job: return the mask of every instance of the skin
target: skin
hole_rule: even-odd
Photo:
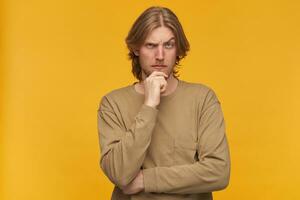
[[[168,95],[176,89],[178,81],[173,75],[173,69],[175,65],[177,52],[174,33],[168,28],[164,26],[155,29],[150,33],[139,50],[135,51],[135,55],[139,56],[139,61],[141,65],[142,71],[142,81],[135,85],[135,90],[145,95],[145,104],[149,106],[155,107],[159,104],[161,95],[164,96]],[[156,67],[155,65],[163,66],[161,67]]]
[[[155,108],[159,105],[160,101],[160,96],[165,96],[171,94],[177,88],[178,81],[173,75],[173,69],[175,65],[176,58],[177,52],[175,42],[175,38],[173,32],[168,28],[163,26],[155,29],[149,34],[142,46],[134,53],[139,57],[139,61],[141,65],[142,69],[142,79],[144,79],[135,85],[136,91],[145,95],[144,104]],[[135,194],[144,190],[144,184],[143,173],[141,169],[133,181],[126,186],[122,188],[123,193],[128,194]],[[160,65],[163,67],[155,67],[155,65]]]

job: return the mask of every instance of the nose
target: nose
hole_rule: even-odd
[[[162,45],[159,45],[156,52],[156,59],[160,61],[162,61],[164,58],[164,50]]]

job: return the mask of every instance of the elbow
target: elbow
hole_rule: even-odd
[[[114,183],[114,184],[120,188],[121,189],[127,186],[131,181],[132,180],[128,177],[123,176],[121,175],[120,177],[116,177]]]
[[[228,187],[230,179],[230,167],[228,166],[229,167],[225,167],[223,171],[222,169],[222,173],[220,173],[216,182],[217,182],[216,187],[215,191],[216,190],[223,190]]]
[[[223,190],[227,188],[229,184],[229,176],[224,176],[220,177],[218,181],[216,190]]]
[[[108,176],[112,183],[121,189],[122,189],[128,185],[132,180],[132,178],[130,176],[123,173],[124,174],[115,174],[111,176]]]
[[[109,180],[118,187],[122,189],[123,188],[129,184],[132,180],[132,177],[126,173],[119,173],[119,171],[125,171],[123,170],[115,170],[112,166],[111,168],[108,161],[105,156],[104,160],[103,158],[101,163],[101,160],[100,163],[100,167]]]

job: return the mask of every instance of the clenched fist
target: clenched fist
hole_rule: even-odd
[[[165,91],[167,87],[167,82],[166,80],[168,77],[165,73],[157,71],[154,71],[153,73],[144,80],[144,91],[145,97],[144,104],[155,108],[160,102],[160,97],[161,93],[165,92]]]

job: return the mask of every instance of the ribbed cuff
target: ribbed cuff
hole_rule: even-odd
[[[140,109],[138,116],[138,117],[142,119],[146,119],[148,122],[148,118],[150,121],[151,119],[155,119],[158,113],[158,109],[154,108],[155,107],[148,106],[144,104],[143,104]]]
[[[149,106],[145,104],[142,104],[142,109],[151,110],[157,112],[158,112],[158,109],[154,107]]]
[[[147,169],[143,169],[144,184],[144,188],[145,192],[149,193],[150,192],[158,192],[157,187],[157,177],[156,168],[149,168]]]

